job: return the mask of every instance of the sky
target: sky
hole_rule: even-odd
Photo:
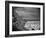
[[[40,9],[38,8],[34,8],[28,7],[24,7],[22,8],[17,8],[15,11],[15,13],[18,13],[18,15],[23,17],[23,19],[35,20],[39,20],[40,18]]]

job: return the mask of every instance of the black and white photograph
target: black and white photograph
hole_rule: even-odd
[[[37,30],[40,30],[40,8],[27,7],[12,7],[12,31],[30,31],[35,30],[33,31]]]
[[[6,1],[6,6],[5,4],[6,10],[5,9],[6,13],[6,21],[7,19],[6,24],[6,36],[18,36],[16,35],[20,36],[33,35],[44,35],[44,3],[34,3],[22,2],[10,2]],[[8,25],[7,26],[7,24],[8,24]]]

